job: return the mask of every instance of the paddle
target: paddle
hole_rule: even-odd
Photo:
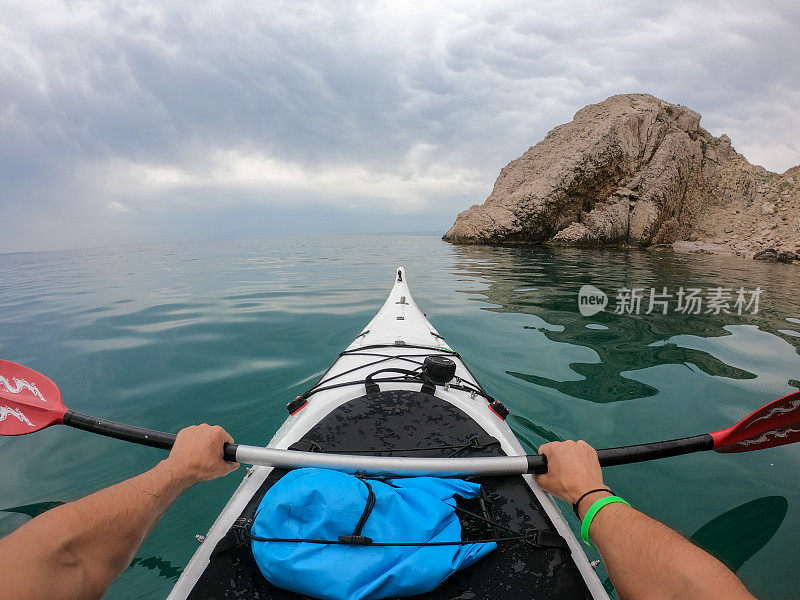
[[[64,406],[60,391],[53,381],[28,367],[0,359],[0,435],[7,436],[23,435],[35,432],[56,424],[61,424],[110,437],[143,445],[164,449],[172,448],[177,435],[158,431],[131,426],[116,422],[92,417],[69,410]],[[235,444],[226,444],[224,451],[225,459],[235,461]]]
[[[174,434],[136,427],[80,414],[65,408],[57,385],[38,372],[13,362],[0,360],[0,435],[11,436],[28,434],[56,424],[60,424],[118,439],[164,449],[171,448],[176,438]],[[546,457],[541,455],[468,458],[426,458],[359,456],[306,452],[230,444],[225,444],[224,458],[231,461],[288,468],[317,467],[372,474],[417,475],[500,475],[547,472]],[[608,466],[632,463],[713,449],[718,452],[742,452],[778,446],[800,441],[800,392],[795,392],[764,406],[729,428],[706,434],[654,443],[598,450],[601,465]]]

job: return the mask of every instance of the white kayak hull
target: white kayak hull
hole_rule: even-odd
[[[455,354],[417,306],[409,290],[404,269],[398,267],[391,293],[381,309],[361,333],[318,382],[320,389],[289,417],[274,435],[267,448],[286,449],[300,441],[307,432],[338,407],[364,395],[364,385],[345,385],[324,390],[326,386],[362,380],[378,369],[410,369],[408,357],[416,355],[423,357],[436,348],[446,352],[456,365],[456,381],[479,388],[480,386],[459,356]],[[168,597],[172,600],[186,599],[209,564],[211,553],[267,479],[274,467],[258,466],[250,469],[207,534]],[[447,386],[436,386],[435,396],[455,406],[465,413],[489,435],[499,441],[505,457],[472,459],[489,465],[491,461],[506,460],[523,471],[527,461],[524,450],[508,425],[488,404],[485,397]],[[522,476],[559,534],[568,544],[575,564],[585,583],[591,598],[606,599],[608,595],[564,517],[550,496],[541,490],[531,475]],[[420,390],[422,384],[405,382],[380,383],[381,390]],[[237,455],[238,462],[247,462],[247,452]],[[325,460],[336,459],[331,455],[317,455]],[[370,352],[372,346],[380,346],[380,351]]]

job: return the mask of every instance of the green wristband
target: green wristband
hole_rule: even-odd
[[[616,503],[623,503],[629,506],[631,505],[619,496],[607,496],[597,500],[590,506],[583,519],[581,529],[581,536],[584,542],[593,548],[595,548],[589,538],[589,531],[592,521],[598,512],[604,507],[609,504]]]

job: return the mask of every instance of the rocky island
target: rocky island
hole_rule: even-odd
[[[677,250],[730,253],[755,258],[789,261],[800,260],[800,166],[779,175],[749,162],[734,150],[727,135],[714,137],[700,125],[701,114],[645,94],[616,95],[577,112],[573,120],[550,131],[544,139],[502,169],[487,200],[462,212],[442,239],[461,244],[548,244],[646,246],[670,244]]]

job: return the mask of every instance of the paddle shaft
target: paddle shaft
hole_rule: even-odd
[[[127,425],[74,412],[64,406],[59,389],[53,381],[28,367],[0,359],[0,436],[26,435],[56,424],[64,424],[86,431],[157,448],[172,449],[177,435]],[[510,475],[547,472],[547,456],[525,455],[470,458],[434,458],[366,456],[355,456],[320,452],[312,453],[281,449],[225,444],[222,457],[233,462],[289,468],[313,466],[376,475]],[[598,457],[602,466],[627,464],[712,449],[718,452],[735,453],[775,447],[800,441],[800,390],[768,403],[729,428],[707,434],[653,443],[598,450]]]
[[[468,458],[437,458],[358,456],[329,453],[307,452],[231,444],[225,444],[224,460],[260,465],[287,468],[316,467],[378,475],[443,475],[456,476],[485,475],[514,475],[528,473],[544,473],[548,470],[546,456],[539,455]],[[612,466],[669,457],[713,448],[714,442],[710,433],[696,436],[654,443],[598,450],[598,456],[601,466]],[[169,450],[174,444],[177,435],[159,431],[137,427],[85,415],[69,410],[63,416],[63,423],[74,428],[142,445]]]
[[[173,447],[177,436],[173,434],[129,425],[109,420],[98,418],[67,410],[63,417],[63,424],[78,429],[125,441],[162,449],[169,450]],[[236,462],[236,450],[237,444],[226,443],[223,451],[225,460]]]

